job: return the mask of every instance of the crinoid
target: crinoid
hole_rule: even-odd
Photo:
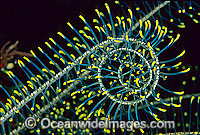
[[[168,1],[162,2],[145,2],[147,1],[138,2],[134,1],[131,6],[124,2],[115,1],[114,7],[120,10],[120,13],[114,13],[107,3],[105,3],[106,12],[102,12],[95,8],[98,19],[93,19],[93,23],[90,22],[81,15],[79,17],[82,21],[84,25],[83,30],[77,30],[73,24],[67,21],[67,25],[71,28],[70,35],[77,35],[72,38],[68,38],[64,32],[56,33],[63,39],[57,41],[49,37],[50,42],[45,42],[46,47],[38,47],[39,51],[35,50],[31,52],[35,59],[30,59],[23,56],[24,60],[18,60],[18,63],[25,75],[23,78],[19,78],[17,75],[10,71],[7,73],[17,87],[12,93],[8,93],[6,89],[2,86],[1,87],[8,97],[6,104],[1,103],[0,114],[1,134],[10,134],[23,133],[27,131],[24,122],[27,117],[31,116],[35,118],[39,124],[41,118],[49,116],[57,120],[66,119],[71,117],[74,120],[80,120],[85,121],[89,119],[92,120],[97,117],[100,120],[139,121],[146,120],[147,116],[149,121],[155,120],[160,121],[160,112],[167,112],[164,106],[181,107],[181,103],[174,99],[173,102],[163,99],[169,94],[182,95],[185,91],[177,89],[177,91],[169,90],[159,83],[160,78],[165,79],[169,76],[177,75],[188,72],[190,68],[183,69],[176,72],[170,72],[166,69],[173,69],[181,65],[181,62],[173,63],[185,54],[185,50],[183,50],[174,58],[161,60],[163,53],[175,44],[181,38],[180,33],[173,33],[173,30],[167,29],[177,29],[186,28],[181,16],[186,15],[193,19],[194,23],[199,23],[198,18],[200,8],[198,4],[194,2],[172,2]],[[29,131],[32,133],[39,134],[45,133],[58,132],[64,133],[71,132],[74,134],[79,133],[79,131],[61,129],[57,130],[53,129],[43,129],[38,123],[38,126]],[[116,130],[114,126],[111,130],[106,128],[98,132],[114,133]],[[133,128],[131,132],[149,133],[148,129],[139,128],[136,132]],[[85,133],[93,132],[94,129],[84,129]],[[120,126],[120,130],[126,133],[125,128]],[[177,13],[182,15],[176,17]],[[60,45],[61,40],[64,45]]]
[[[164,129],[150,129],[149,134],[158,134],[158,133],[162,135],[173,134],[199,134],[199,130],[200,120],[199,118],[200,114],[200,108],[199,110],[200,104],[200,94],[198,88],[199,90],[199,75],[198,77],[199,70],[197,65],[193,66],[190,66],[191,68],[190,74],[185,78],[179,79],[182,81],[182,85],[180,89],[185,89],[185,93],[184,95],[180,96],[167,96],[164,100],[169,102],[176,103],[178,102],[181,103],[181,107],[177,108],[172,107],[165,113],[163,113],[163,120],[168,121],[175,121],[175,128],[173,129],[168,128],[168,127],[163,130]],[[154,105],[158,105],[161,103],[157,101],[154,101],[153,103]],[[185,66],[180,66],[179,68],[185,69]],[[142,109],[142,107],[138,107],[138,110]],[[147,121],[149,120],[148,116],[146,117]],[[190,91],[186,91],[188,89],[190,89]],[[179,70],[178,67],[175,69]]]

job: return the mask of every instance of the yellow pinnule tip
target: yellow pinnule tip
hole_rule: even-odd
[[[141,9],[139,8],[138,6],[136,9],[137,11]]]
[[[182,92],[173,92],[176,94],[180,95],[184,94],[184,91],[180,91]]]
[[[85,24],[86,22],[86,21],[82,15],[79,15],[79,17]]]
[[[183,50],[183,51],[179,56],[178,54],[177,58],[183,56],[185,54],[185,50]]]
[[[51,49],[51,45],[47,42],[44,43]]]
[[[200,96],[198,96],[198,104],[200,100]]]
[[[24,63],[20,60],[18,60],[18,64],[20,67],[24,66]]]
[[[180,34],[177,34],[177,36],[174,41],[174,42],[178,40],[180,38]]]
[[[108,4],[107,3],[103,4],[105,5],[108,12],[110,15],[110,9]]]
[[[191,98],[191,102],[189,103],[192,103],[195,98],[193,95]]]
[[[5,72],[10,76],[8,77],[14,77],[14,75],[12,71],[7,71],[9,72]]]
[[[168,111],[166,109],[160,108],[159,109],[160,111],[164,112]]]
[[[41,47],[38,47],[38,48],[43,54],[43,51]]]
[[[173,104],[173,103],[171,104],[175,107],[181,107],[181,104]]]
[[[119,4],[119,1],[115,1],[115,4]]]
[[[198,23],[200,22],[196,19],[194,19],[192,20],[196,23]]]
[[[186,73],[190,71],[190,68],[187,69],[180,72],[185,73]]]
[[[54,38],[49,38],[49,40],[55,44],[56,44],[54,40],[52,39]]]
[[[35,57],[36,57],[35,53],[31,50],[30,49],[30,53]]]
[[[74,29],[71,23],[69,22],[67,22],[67,25],[72,29]]]
[[[61,32],[57,32],[57,34],[61,36],[63,39],[64,37],[64,36]]]
[[[140,128],[141,133],[144,133],[144,130]]]

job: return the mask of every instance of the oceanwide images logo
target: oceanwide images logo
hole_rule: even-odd
[[[26,128],[31,129],[32,129],[36,126],[37,122],[36,124],[36,119],[33,117],[28,117],[25,121],[25,123],[24,123],[26,127]]]
[[[175,128],[175,122],[173,121],[153,121],[149,123],[148,125],[146,121],[140,121],[142,122],[136,121],[110,121],[107,119],[104,121],[99,121],[96,117],[95,121],[91,121],[89,118],[87,121],[55,121],[48,118],[44,118],[38,123],[41,125],[42,129],[50,129],[48,128],[57,129],[61,129],[66,128],[64,129],[76,128],[80,128],[84,129],[88,128],[97,129],[97,128],[102,129],[106,128],[107,129],[116,128],[114,129],[122,128],[128,130],[126,131],[131,131],[134,129],[143,129],[148,128],[146,129],[153,128],[151,129],[158,128],[168,128],[170,129]],[[33,117],[28,117],[25,121],[24,125],[25,123],[26,128],[31,129],[33,129],[36,125],[36,119]]]

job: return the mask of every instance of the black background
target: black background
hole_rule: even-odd
[[[30,50],[36,46],[40,46],[44,44],[44,42],[48,40],[48,38],[55,35],[57,31],[66,29],[66,22],[68,21],[73,22],[73,24],[77,22],[80,23],[78,16],[81,12],[86,16],[91,14],[97,6],[97,5],[102,4],[103,6],[104,0],[27,0],[29,1],[21,0],[0,0],[0,47],[4,44],[9,40],[13,41],[20,40],[19,48],[23,50]],[[200,26],[189,19],[185,20],[186,24],[186,28],[183,32],[181,36],[185,36],[183,38],[185,42],[182,46],[184,46],[187,52],[186,57],[188,63],[194,64],[198,64],[198,58],[200,58],[200,44],[199,40],[200,34],[199,35],[200,30]]]

